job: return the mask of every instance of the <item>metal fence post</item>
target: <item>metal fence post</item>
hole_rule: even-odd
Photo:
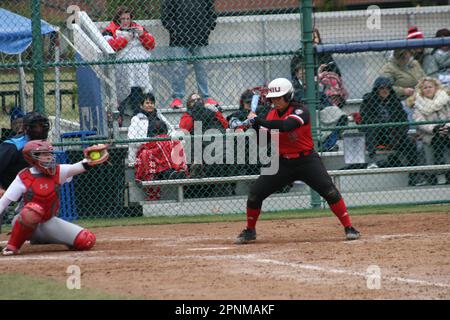
[[[44,65],[42,44],[41,27],[40,0],[32,0],[32,14],[31,12],[32,19],[32,65],[34,78],[33,97],[33,110],[41,113],[45,113],[44,98]]]
[[[317,146],[317,134],[316,111],[316,87],[314,78],[315,72],[313,38],[312,0],[307,1],[302,1],[302,33],[303,47],[306,64],[305,66],[306,82],[306,103],[308,106],[311,116],[312,134],[315,146]],[[319,194],[311,189],[311,207],[320,207],[321,201]]]

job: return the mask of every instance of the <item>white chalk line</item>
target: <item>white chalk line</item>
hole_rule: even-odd
[[[325,273],[338,274],[342,274],[350,276],[354,276],[366,278],[369,277],[367,273],[358,272],[344,269],[340,269],[331,267],[327,267],[316,265],[301,263],[302,264],[272,259],[260,258],[255,258],[254,254],[250,255],[237,255],[215,256],[203,256],[202,259],[223,260],[229,259],[232,260],[242,260],[242,259],[258,263],[286,266],[297,269],[301,269],[311,271],[316,271]],[[386,280],[390,282],[400,282],[425,286],[432,286],[437,287],[450,288],[450,284],[446,283],[438,282],[432,282],[428,281],[409,278],[400,277],[384,276],[381,275],[381,281]]]
[[[367,237],[363,235],[360,239],[349,241],[345,241],[344,243],[349,245],[356,244],[363,242],[367,243],[368,242],[375,242],[393,239],[420,239],[424,239],[439,238],[447,236],[450,237],[450,233],[444,232],[446,233],[436,233],[432,234],[424,233],[412,233],[398,234],[378,235],[374,235],[370,237]]]
[[[225,250],[236,249],[236,247],[207,247],[205,248],[189,248],[186,250],[191,251],[203,251],[220,250]]]

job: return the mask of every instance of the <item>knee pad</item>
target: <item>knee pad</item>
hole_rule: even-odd
[[[75,239],[73,244],[73,248],[76,250],[81,250],[79,251],[87,250],[91,249],[95,244],[96,240],[96,235],[91,232],[85,229],[81,230]]]
[[[339,191],[333,185],[333,187],[326,190],[323,196],[327,202],[328,204],[332,204],[336,203],[341,200],[341,195]]]
[[[44,209],[38,204],[33,202],[28,202],[22,209],[19,216],[19,222],[26,226],[33,228],[36,228],[39,223],[43,222],[43,220],[45,213]]]

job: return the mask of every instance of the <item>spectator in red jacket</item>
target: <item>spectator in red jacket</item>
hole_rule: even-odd
[[[137,36],[143,47],[148,50],[152,50],[155,46],[155,40],[153,36],[145,30],[145,28],[138,24],[132,21],[133,15],[131,11],[125,7],[119,7],[113,19],[106,29],[102,33],[102,34],[114,50],[117,51],[124,49],[134,36]]]
[[[194,121],[201,121],[202,125],[202,131],[213,128],[218,129],[228,129],[228,122],[220,110],[219,105],[209,104],[205,104],[202,98],[198,93],[194,93],[189,96],[187,103],[187,112],[183,114],[180,120],[179,127],[184,130],[188,131],[189,133],[193,133],[194,125]]]
[[[228,126],[228,122],[220,110],[219,105],[205,103],[199,93],[194,93],[189,96],[186,104],[187,108],[187,112],[183,114],[179,124],[180,129],[188,132],[197,138],[201,134],[216,134],[225,133]],[[190,148],[187,149],[187,160],[190,165],[189,169],[191,177],[196,178],[224,176],[229,175],[229,166],[226,164],[225,153],[222,153],[223,158],[215,152],[221,152],[211,146],[212,143],[217,144],[216,138],[212,139],[205,139],[201,141],[202,150],[196,149],[197,143],[194,139],[190,140]],[[230,195],[231,189],[229,186],[208,184],[210,185],[203,185],[189,186],[186,190],[186,197],[209,197],[213,195]],[[201,152],[201,161],[199,161],[199,152]],[[214,162],[220,158],[219,163]],[[201,123],[201,128],[198,127]]]
[[[132,21],[133,17],[133,13],[126,7],[119,7],[112,21],[102,33],[104,37],[113,49],[117,52],[117,60],[125,60],[146,59],[150,58],[150,52],[155,46],[155,39],[144,27]],[[150,65],[147,63],[121,63],[116,66],[116,91],[119,104],[120,118],[119,122],[121,126],[129,126],[131,118],[139,108],[140,98],[144,92],[144,95],[153,91],[150,79]]]

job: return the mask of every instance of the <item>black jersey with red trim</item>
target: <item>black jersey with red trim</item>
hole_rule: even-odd
[[[300,126],[293,129],[293,130],[285,132],[279,132],[279,155],[303,152],[312,150],[314,146],[311,129],[310,114],[304,105],[289,105],[287,109],[280,115],[277,109],[273,109],[266,115],[266,120],[280,120],[293,119],[299,122]]]

